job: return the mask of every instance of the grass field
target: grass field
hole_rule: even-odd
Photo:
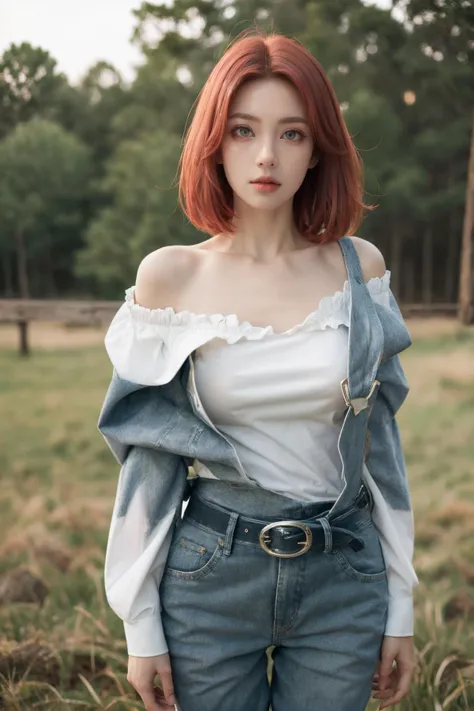
[[[112,368],[102,347],[102,331],[65,329],[50,324],[32,329],[32,356],[22,360],[16,353],[16,330],[0,326],[0,462],[2,475],[0,493],[0,708],[15,711],[35,709],[144,709],[126,682],[126,653],[121,623],[105,604],[102,579],[104,552],[119,469],[95,426]],[[410,697],[397,708],[413,711],[456,711],[474,708],[474,329],[461,328],[454,320],[407,321],[415,343],[401,358],[412,389],[399,415],[399,419],[414,505],[416,525],[415,566],[421,582],[416,591],[416,644],[420,664]]]

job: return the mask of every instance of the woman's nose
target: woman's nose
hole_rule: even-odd
[[[271,167],[275,167],[277,163],[275,152],[270,145],[266,145],[261,148],[257,157],[257,165],[262,168],[266,166]]]

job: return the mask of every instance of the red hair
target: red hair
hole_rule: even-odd
[[[184,213],[196,228],[212,235],[224,232],[233,234],[233,192],[218,161],[218,153],[224,135],[230,103],[240,87],[249,80],[265,78],[282,78],[290,82],[298,91],[302,99],[319,160],[317,165],[308,171],[293,200],[294,219],[298,232],[313,242],[322,243],[336,240],[347,234],[354,234],[360,224],[364,209],[374,209],[362,203],[363,181],[363,164],[346,127],[335,92],[319,62],[297,41],[275,33],[246,36],[248,29],[233,41],[211,72],[196,101],[196,111],[186,136],[179,164],[179,200]]]

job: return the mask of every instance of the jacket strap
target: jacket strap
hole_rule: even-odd
[[[352,239],[346,236],[338,240],[344,259],[350,287],[349,294],[349,352],[347,377],[341,384],[342,391],[347,405],[357,414],[369,406],[369,401],[376,392],[379,384],[375,379],[383,352],[384,338],[383,329],[373,300],[364,279],[360,261]]]

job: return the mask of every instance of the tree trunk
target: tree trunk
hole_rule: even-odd
[[[433,236],[432,226],[429,225],[425,227],[423,234],[422,257],[422,302],[430,305],[433,301]]]
[[[27,267],[27,262],[24,238],[24,234],[22,228],[17,228],[16,233],[17,264],[18,272],[18,283],[21,298],[29,299],[29,285]],[[20,343],[19,344],[19,351],[22,356],[29,356],[28,329],[28,323],[23,320],[18,322]]]
[[[392,279],[391,280],[393,293],[397,299],[402,299],[401,290],[401,259],[402,243],[399,231],[395,228],[392,234],[391,264]]]
[[[455,283],[457,266],[457,262],[458,240],[455,231],[455,225],[456,211],[451,208],[448,215],[447,234],[447,253],[444,274],[444,301],[449,304],[454,298]],[[447,184],[448,190],[452,188],[454,183],[453,169],[453,165],[449,163],[447,174]]]
[[[2,256],[2,268],[4,279],[4,294],[5,298],[13,298],[13,282],[12,277],[11,266],[12,266],[9,253],[5,252]]]
[[[460,274],[459,291],[459,305],[458,316],[461,322],[467,325],[471,323],[473,319],[473,270],[472,265],[473,243],[474,201],[474,110],[471,134],[471,142],[467,181],[467,186],[462,240]]]
[[[53,298],[58,298],[58,291],[54,271],[54,262],[52,254],[52,247],[49,243],[46,255],[47,273],[48,287],[48,291],[49,295]]]
[[[459,256],[459,242],[458,235],[455,229],[456,221],[456,214],[454,210],[451,210],[448,220],[448,250],[445,274],[445,302],[450,303],[455,303],[456,299],[456,288],[457,268]]]
[[[16,232],[17,265],[18,271],[18,281],[20,296],[20,298],[29,298],[29,286],[26,253],[24,239],[24,234],[22,229],[18,228]]]
[[[413,304],[415,301],[415,270],[414,255],[410,253],[410,258],[407,263],[406,268],[406,285],[404,294],[404,298],[407,303]]]

